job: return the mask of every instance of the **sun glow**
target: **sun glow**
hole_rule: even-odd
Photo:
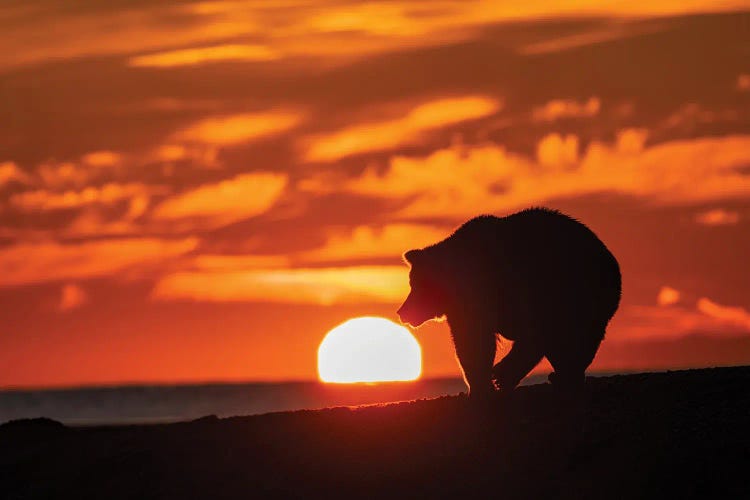
[[[319,346],[318,353],[318,370],[320,379],[325,382],[343,383],[397,381],[410,381],[418,379],[422,372],[421,347],[409,330],[386,319],[375,317],[362,317],[349,320],[330,330]]]

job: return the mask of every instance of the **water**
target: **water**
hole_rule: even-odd
[[[48,390],[14,390],[0,391],[0,423],[22,418],[48,417],[70,425],[86,425],[169,422],[189,420],[208,415],[222,417],[260,414],[272,412],[380,403],[453,395],[467,391],[462,379],[442,378],[409,382],[373,384],[325,384],[317,382],[253,383],[188,385],[164,385],[100,387]],[[527,377],[525,383],[537,383],[545,380],[544,376]]]

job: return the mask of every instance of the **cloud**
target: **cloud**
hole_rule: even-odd
[[[278,59],[280,54],[266,46],[246,44],[224,44],[204,47],[200,47],[166,51],[132,57],[128,61],[128,65],[135,67],[170,67],[202,64],[214,62],[237,61],[266,61]]]
[[[540,140],[537,146],[537,160],[539,164],[548,167],[556,167],[563,168],[575,165],[578,160],[579,141],[577,136],[573,134],[568,134],[564,136],[554,133],[546,136]]]
[[[449,232],[433,226],[414,224],[388,224],[379,229],[368,226],[357,226],[347,233],[338,232],[329,235],[325,245],[319,248],[302,254],[301,258],[306,261],[338,261],[384,257],[397,257],[410,248],[421,248],[441,240],[448,236]]]
[[[382,35],[408,35],[411,28],[413,33],[424,34],[425,30],[420,27],[418,23],[410,19],[410,12],[407,5],[401,2],[387,3],[364,2],[359,4],[353,2],[348,5],[337,6],[333,5],[314,14],[306,22],[306,26],[311,31],[324,32],[361,32]],[[412,11],[418,12],[422,9],[417,8]]]
[[[47,188],[59,191],[66,188],[83,188],[95,180],[109,176],[123,163],[123,155],[112,151],[103,150],[89,153],[82,156],[79,162],[68,161],[60,162],[50,161],[39,164],[36,169],[34,183],[42,185]]]
[[[587,101],[579,103],[573,100],[557,99],[547,102],[544,106],[536,108],[532,111],[532,119],[535,121],[542,121],[551,122],[565,118],[583,118],[595,116],[599,113],[601,105],[600,99],[596,97],[590,97]]]
[[[737,79],[736,84],[736,89],[743,92],[747,92],[750,91],[750,74],[740,74]]]
[[[82,168],[78,165],[72,162],[47,162],[38,166],[36,172],[43,185],[53,188],[62,188],[68,186],[75,186],[79,187],[87,184],[90,178],[90,173],[88,169]]]
[[[350,303],[397,303],[405,297],[409,290],[407,269],[402,266],[363,266],[340,268],[313,268],[250,270],[231,270],[208,272],[180,272],[167,275],[158,282],[152,292],[154,300],[188,300],[222,302],[244,301],[261,302],[304,303],[323,305]]]
[[[78,308],[84,305],[88,302],[88,295],[83,288],[73,283],[68,283],[62,286],[61,291],[60,301],[58,305],[58,310],[65,312]]]
[[[657,303],[661,306],[668,306],[676,304],[680,301],[681,293],[677,290],[671,287],[667,286],[662,286],[657,296]]]
[[[405,46],[433,46],[470,38],[489,25],[511,20],[582,16],[626,17],[665,16],[671,14],[741,10],[744,3],[736,0],[716,4],[716,0],[700,0],[686,3],[682,0],[665,0],[650,2],[603,2],[591,0],[569,4],[550,0],[520,4],[499,0],[482,2],[424,2],[402,1],[383,3],[370,2],[308,1],[265,2],[211,1],[137,4],[124,7],[61,9],[17,9],[11,23],[7,23],[0,48],[5,56],[0,63],[2,67],[37,64],[49,61],[101,56],[150,57],[143,52],[157,51],[178,53],[215,47],[245,46],[241,43],[225,45],[225,41],[251,35],[275,53],[290,57],[343,55],[360,58],[387,51],[403,50]],[[595,43],[624,36],[628,33],[622,23],[611,23],[606,28],[529,46],[524,53],[538,53]],[[220,57],[209,52],[179,56],[187,60]]]
[[[207,271],[217,271],[247,269],[271,269],[288,267],[290,263],[290,257],[283,255],[231,255],[209,254],[202,254],[194,257],[191,261],[191,266],[197,269]]]
[[[13,182],[24,184],[30,184],[32,181],[31,177],[19,168],[17,164],[13,162],[5,161],[7,162],[0,162],[0,188],[1,188]]]
[[[648,130],[641,128],[627,128],[619,131],[617,133],[615,144],[615,151],[624,155],[632,155],[640,153],[644,149],[648,135]]]
[[[136,266],[157,263],[193,250],[197,246],[198,240],[194,238],[171,240],[151,238],[120,238],[77,243],[39,242],[14,244],[0,249],[0,288],[53,281],[110,276]]]
[[[166,192],[166,188],[146,187],[142,193],[136,189],[128,196],[119,197],[117,196],[88,199],[84,198],[81,204],[69,204],[70,200],[61,199],[59,208],[75,208],[79,209],[72,220],[47,234],[63,238],[112,237],[110,236],[136,235],[148,230],[145,220],[139,220],[146,214],[151,202],[151,195]],[[31,205],[24,208],[28,211],[36,211],[47,210],[51,208]],[[45,203],[49,201],[41,198],[39,203]]]
[[[9,200],[10,205],[19,210],[26,211],[46,211],[76,208],[95,204],[110,205],[125,200],[136,198],[140,199],[155,194],[162,194],[166,192],[166,188],[138,183],[121,184],[115,183],[109,183],[99,187],[91,186],[78,191],[72,190],[61,192],[56,192],[46,189],[27,191],[12,195]]]
[[[386,257],[397,259],[407,248],[427,246],[446,237],[450,232],[433,226],[413,224],[393,224],[378,228],[358,226],[349,231],[332,231],[321,248],[283,255],[236,255],[202,254],[183,260],[180,271],[163,277],[156,286],[152,295],[157,300],[236,301],[304,303],[329,305],[336,303],[394,303],[403,299],[408,291],[408,272],[405,266],[358,265],[349,267],[331,267],[332,262],[355,261]],[[327,267],[304,267],[308,264],[328,263]]]
[[[664,27],[657,22],[643,23],[631,23],[616,19],[611,19],[602,27],[598,26],[581,32],[528,43],[520,47],[518,51],[521,55],[531,56],[561,52],[582,47],[599,44],[606,42],[628,38],[661,31]],[[631,2],[628,6],[638,8],[637,2]],[[591,14],[593,6],[589,6],[588,13]],[[615,13],[609,11],[610,15]]]
[[[719,337],[750,334],[750,325],[739,322],[729,320],[711,315],[695,308],[676,304],[666,307],[662,305],[654,306],[631,305],[623,304],[616,314],[607,330],[606,340],[615,341],[629,341],[663,339],[679,339],[696,333],[707,332]]]
[[[204,185],[168,198],[154,209],[153,216],[156,220],[169,221],[191,218],[197,219],[210,227],[216,227],[261,214],[269,209],[279,199],[289,180],[286,174],[265,172],[254,172],[239,175],[217,183]]]
[[[345,182],[345,189],[357,194],[377,197],[401,199],[414,199],[402,212],[406,214],[439,216],[473,213],[484,210],[492,202],[500,203],[501,195],[493,195],[494,190],[503,191],[507,190],[515,172],[521,172],[529,169],[527,158],[511,154],[501,147],[488,145],[468,148],[454,147],[439,150],[425,157],[415,157],[397,156],[391,159],[388,169],[382,174],[375,168],[366,168],[360,177]]]
[[[59,233],[65,237],[75,238],[97,236],[134,235],[147,229],[143,224],[139,224],[135,221],[146,213],[151,200],[145,196],[135,196],[130,198],[125,212],[114,218],[109,214],[94,207],[88,207],[83,210]]]
[[[403,145],[418,142],[424,132],[439,128],[489,116],[497,112],[501,106],[500,102],[492,98],[480,96],[467,96],[434,100],[413,108],[400,118],[351,126],[335,132],[306,139],[308,143],[306,148],[305,159],[309,161],[330,161],[361,153],[387,150]]]
[[[110,167],[116,165],[122,161],[122,155],[112,151],[102,150],[100,151],[91,152],[86,154],[81,158],[84,163],[96,167]]]
[[[697,127],[708,124],[729,123],[735,123],[740,119],[740,115],[737,109],[711,110],[707,109],[696,103],[688,103],[680,106],[670,115],[664,120],[661,126],[663,130],[670,130],[681,132],[681,135],[686,135],[695,130]]]
[[[126,220],[131,221],[138,218],[144,214],[148,208],[150,203],[150,198],[147,196],[141,195],[137,195],[132,197],[129,201],[127,212],[125,213],[124,218]]]
[[[71,238],[92,237],[134,235],[144,230],[144,228],[123,217],[113,220],[107,217],[99,211],[95,210],[84,210],[78,215],[65,227],[55,234]]]
[[[180,144],[172,143],[163,144],[154,148],[144,156],[144,163],[154,162],[161,163],[163,172],[167,172],[174,173],[174,162],[184,162],[194,167],[208,169],[217,169],[222,166],[219,160],[219,146],[206,143],[197,143],[193,142]],[[176,137],[169,137],[168,141],[174,141]]]
[[[657,297],[658,306],[650,306],[623,304],[613,319],[607,333],[607,338],[617,341],[625,340],[678,339],[691,335],[709,333],[717,337],[750,334],[750,313],[743,307],[721,305],[705,297],[688,300],[682,292],[667,286],[662,286]]]
[[[303,116],[299,113],[288,111],[267,111],[265,112],[236,114],[206,118],[177,131],[172,137],[173,140],[191,143],[200,143],[219,146],[227,146],[245,143],[280,134],[293,128],[301,122]]]
[[[720,321],[735,325],[744,329],[750,332],[750,312],[741,307],[727,306],[719,304],[705,297],[699,299],[697,303],[697,309],[704,314]]]
[[[185,146],[177,144],[165,144],[155,148],[154,155],[159,161],[170,162],[181,160],[188,156],[188,152]]]
[[[712,226],[723,225],[733,225],[739,222],[740,217],[738,212],[719,208],[710,210],[697,214],[695,220],[700,224]]]
[[[750,162],[750,135],[734,135],[670,141],[646,148],[643,130],[629,129],[620,132],[614,144],[593,141],[576,163],[565,169],[536,163],[525,156],[509,152],[501,146],[490,144],[467,147],[455,146],[438,150],[426,156],[395,156],[383,173],[374,167],[365,169],[361,176],[344,182],[345,189],[354,193],[408,202],[399,215],[403,217],[462,217],[482,212],[502,212],[559,198],[568,198],[598,193],[617,193],[641,198],[652,203],[671,205],[712,202],[746,198],[750,193],[750,176],[742,173],[741,168]],[[574,148],[562,146],[561,150],[571,152]]]

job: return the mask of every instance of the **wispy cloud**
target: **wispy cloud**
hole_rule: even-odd
[[[78,308],[84,305],[88,302],[88,295],[82,287],[74,283],[67,283],[62,286],[61,291],[60,300],[58,306],[58,310],[65,312]]]
[[[190,267],[204,271],[224,271],[228,270],[269,269],[287,268],[290,264],[290,258],[285,255],[233,255],[211,254],[203,254],[194,257],[190,262]]]
[[[523,45],[517,50],[520,54],[529,56],[561,52],[574,49],[639,35],[660,30],[657,24],[644,25],[633,25],[616,20],[603,27],[599,27],[578,33],[537,41]]]
[[[676,304],[669,307],[659,305],[655,306],[648,306],[624,304],[620,309],[607,330],[607,341],[630,341],[664,339],[678,339],[698,333],[714,335],[718,337],[750,334],[750,323],[746,323],[741,310],[737,317],[728,317],[714,311],[699,302],[696,307]]]
[[[396,303],[408,292],[408,270],[402,265],[343,265],[332,268],[331,263],[354,263],[381,258],[398,259],[405,249],[429,245],[445,237],[449,231],[432,226],[415,224],[393,224],[381,227],[359,226],[350,231],[336,230],[331,232],[323,246],[309,251],[294,252],[282,255],[235,255],[205,254],[182,259],[181,270],[164,276],[155,287],[151,296],[158,300],[189,300],[215,302],[245,301],[259,302],[308,303],[325,305],[347,303]],[[328,267],[303,267],[322,263],[328,263]]]
[[[17,163],[11,162],[2,162],[0,165],[0,188],[1,188],[13,182],[24,184],[28,184],[32,182],[31,177],[18,167]]]
[[[114,214],[106,206],[94,205],[83,207],[71,221],[59,231],[59,235],[68,238],[76,238],[131,235],[136,235],[148,230],[145,221],[137,221],[146,214],[151,202],[150,195],[135,195],[127,200],[126,206],[121,208],[119,213]]]
[[[107,205],[134,198],[146,198],[155,194],[163,194],[167,192],[167,187],[151,186],[139,183],[120,184],[116,183],[109,183],[99,187],[91,186],[78,191],[72,190],[59,192],[43,189],[26,191],[12,195],[9,200],[10,205],[21,211],[45,211],[76,208],[96,204]]]
[[[361,153],[387,150],[406,144],[411,144],[420,140],[422,134],[427,131],[489,116],[497,112],[502,105],[497,99],[481,96],[468,96],[433,100],[414,107],[400,117],[382,121],[354,125],[332,133],[309,138],[305,156],[307,161],[330,161]]]
[[[703,297],[698,300],[697,307],[699,311],[706,315],[721,321],[736,325],[750,331],[750,312],[743,308],[738,306],[728,306],[717,303],[707,298]]]
[[[289,111],[265,111],[267,112],[248,113],[210,117],[199,121],[177,131],[173,136],[173,140],[191,143],[202,143],[219,146],[226,146],[250,142],[282,133],[291,129],[300,123],[303,117],[300,113]]]
[[[34,169],[31,183],[56,191],[68,189],[82,189],[97,181],[105,179],[111,180],[113,175],[122,165],[124,161],[123,155],[114,151],[102,150],[84,154],[79,160],[59,161],[46,161],[41,163]]]
[[[696,103],[687,103],[678,107],[675,112],[668,116],[661,125],[662,130],[690,131],[694,130],[698,127],[713,124],[722,123],[726,124],[736,122],[741,119],[741,115],[738,109],[726,109],[720,110],[712,109],[708,109]]]
[[[122,155],[116,152],[107,150],[100,150],[91,152],[84,155],[81,158],[84,163],[94,167],[111,167],[116,165],[122,161]]]
[[[216,227],[261,214],[266,211],[279,199],[288,182],[288,175],[280,173],[255,172],[239,175],[217,183],[203,185],[168,198],[154,209],[153,216],[156,220],[169,221],[177,221],[183,219],[194,219],[199,226]]]
[[[358,226],[347,232],[338,231],[330,234],[324,246],[302,254],[301,259],[308,261],[338,261],[384,257],[397,257],[410,248],[421,248],[441,240],[449,235],[449,231],[432,226],[416,224],[389,224],[379,228],[375,228],[368,226]]]
[[[167,275],[158,282],[152,292],[154,300],[190,300],[216,302],[249,301],[258,302],[307,303],[325,305],[348,303],[395,303],[401,300],[408,291],[408,274],[403,266],[362,266],[364,267],[279,269],[263,270],[229,270],[208,272],[180,272]]]
[[[549,101],[543,106],[535,108],[532,112],[532,119],[536,121],[543,121],[552,122],[560,119],[569,118],[586,118],[594,116],[599,113],[601,106],[601,102],[599,98],[595,97],[590,97],[587,101],[583,102],[567,99],[556,99]]]
[[[482,2],[417,2],[403,0],[389,3],[324,1],[316,2],[299,1],[274,3],[262,2],[212,1],[141,4],[123,8],[108,7],[91,12],[86,10],[34,9],[19,12],[13,25],[6,27],[0,48],[5,56],[0,65],[7,66],[37,64],[52,60],[119,55],[131,58],[155,51],[178,53],[208,47],[245,46],[242,41],[227,45],[226,40],[241,39],[250,33],[272,51],[293,57],[346,55],[360,58],[390,50],[399,50],[406,46],[429,46],[468,38],[487,25],[512,20],[563,17],[572,15],[625,17],[660,16],[698,12],[740,10],[745,6],[741,0],[718,3],[714,0],[672,0],[624,2],[598,2],[593,0],[564,4],[552,0],[519,4],[498,0]],[[536,54],[595,43],[625,36],[629,31],[614,23],[605,29],[529,44],[524,53]],[[188,52],[185,59],[212,57]]]
[[[151,238],[121,238],[77,243],[41,242],[16,244],[0,248],[0,287],[14,286],[53,281],[110,276],[132,267],[157,263],[187,253],[196,247],[198,240],[194,238],[171,240]]]
[[[696,215],[695,219],[699,224],[711,226],[729,225],[733,225],[738,223],[740,219],[739,213],[735,211],[718,208],[702,212]]]
[[[128,61],[130,66],[139,67],[162,67],[166,68],[180,66],[186,66],[216,62],[235,61],[267,61],[277,59],[281,56],[272,49],[262,45],[238,44],[223,44],[204,47],[200,47],[158,52],[132,57]]]

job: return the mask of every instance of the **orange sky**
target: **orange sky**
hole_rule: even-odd
[[[620,2],[420,2],[261,1],[82,3],[70,6],[48,0],[4,3],[0,14],[0,246],[0,387],[166,381],[314,379],[316,348],[327,330],[358,314],[392,317],[407,289],[407,270],[400,261],[401,252],[436,241],[477,213],[505,214],[535,204],[560,208],[589,224],[619,257],[624,277],[624,298],[594,369],[644,369],[750,363],[750,284],[745,267],[750,248],[750,70],[747,54],[748,11],[740,11],[743,2],[678,1]],[[416,334],[424,349],[425,376],[458,375],[445,323],[420,329]]]

